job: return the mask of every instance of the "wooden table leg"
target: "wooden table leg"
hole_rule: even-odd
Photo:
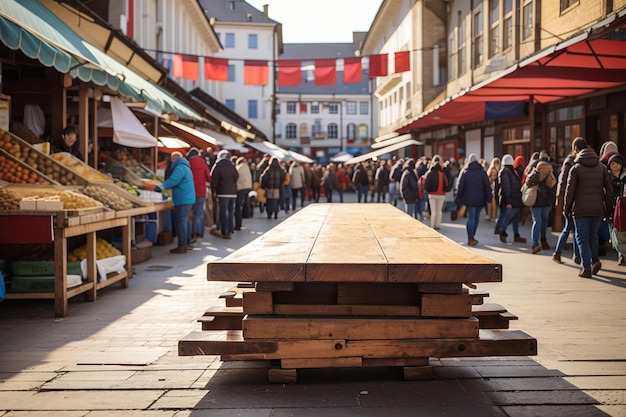
[[[125,278],[121,282],[122,288],[127,288],[129,283],[129,279],[133,273],[132,267],[131,244],[131,237],[132,239],[130,227],[131,221],[129,217],[127,224],[122,227],[122,252],[126,257],[126,267],[127,273]]]
[[[68,308],[67,287],[67,244],[63,229],[55,228],[54,230],[55,274],[55,316],[60,317],[66,317]]]
[[[98,277],[96,261],[97,257],[96,252],[96,232],[90,232],[86,234],[87,246],[87,281],[93,284],[93,287],[88,291],[87,296],[88,301],[95,301],[97,297],[97,285]]]

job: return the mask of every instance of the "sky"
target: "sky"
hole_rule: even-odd
[[[358,31],[367,32],[383,0],[245,0],[262,12],[264,3],[269,5],[269,17],[283,25],[283,43],[345,43],[352,42],[352,31]]]

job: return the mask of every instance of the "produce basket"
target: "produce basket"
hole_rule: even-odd
[[[0,149],[0,179],[5,180],[10,183],[27,184],[59,184],[56,182],[46,177],[43,173],[31,166],[30,166],[20,159],[12,155],[3,149]],[[25,172],[28,174],[26,175],[21,174],[18,180],[16,176],[16,166],[20,167],[21,172]]]
[[[58,162],[73,172],[78,176],[92,183],[113,183],[113,179],[86,164],[71,154],[64,152],[50,154],[50,158]]]

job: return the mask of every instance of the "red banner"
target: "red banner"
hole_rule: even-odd
[[[194,55],[189,55],[173,54],[173,77],[183,78],[184,79],[196,81],[198,80],[199,66],[198,60],[198,56]]]
[[[332,86],[336,85],[336,59],[316,59],[315,62],[315,86]]]
[[[244,84],[249,85],[264,85],[268,84],[268,62],[265,60],[244,60]]]
[[[362,81],[362,59],[359,57],[355,57],[353,58],[344,58],[344,66],[343,79],[344,83],[357,83]]]
[[[277,80],[278,86],[300,86],[302,83],[302,72],[301,68],[302,64],[300,60],[278,60],[278,76]]]
[[[410,71],[410,51],[402,51],[400,52],[395,52],[394,57],[394,72],[397,73],[403,72]]]
[[[388,54],[379,54],[377,55],[369,55],[369,78],[373,78],[381,76],[388,76]]]
[[[205,79],[209,80],[224,81],[228,81],[228,59],[217,58],[209,57],[204,57],[204,69]]]

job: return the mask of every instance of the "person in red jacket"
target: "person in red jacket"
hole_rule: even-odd
[[[211,183],[211,174],[204,158],[200,156],[197,149],[193,148],[187,153],[187,157],[193,176],[193,180],[196,197],[196,201],[192,209],[193,213],[191,232],[191,238],[190,243],[196,242],[198,238],[203,238],[205,228],[204,217],[204,209],[207,192],[207,183]]]
[[[425,175],[424,188],[428,193],[429,204],[431,213],[430,221],[432,229],[439,230],[441,223],[446,194],[451,188],[452,181],[448,169],[444,167],[443,160],[440,155],[435,155],[432,160],[430,169]]]

